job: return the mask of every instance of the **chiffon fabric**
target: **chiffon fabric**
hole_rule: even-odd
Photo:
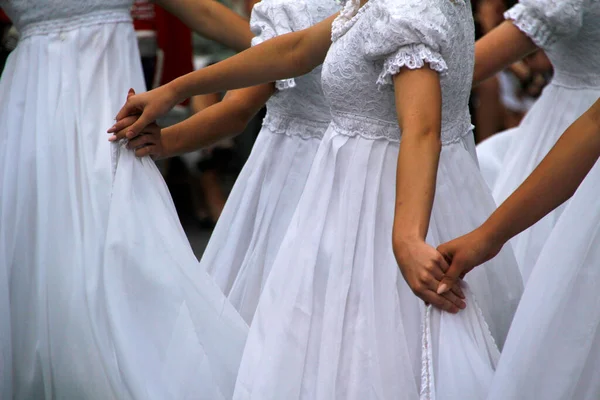
[[[489,400],[513,399],[518,400],[534,399],[557,400],[594,400],[600,398],[600,299],[598,292],[600,281],[600,209],[597,202],[600,177],[600,164],[596,164],[569,203],[549,237],[533,270],[509,333],[490,391]]]
[[[427,65],[440,73],[442,92],[442,141],[435,195],[427,241],[433,247],[478,227],[495,208],[491,194],[478,169],[468,109],[473,62],[473,21],[469,2],[371,0],[357,12],[356,1],[349,2],[332,27],[332,45],[323,66],[322,84],[332,112],[332,121],[317,151],[303,192],[262,293],[249,334],[234,394],[234,399],[305,399],[316,400],[347,399],[419,399],[424,371],[423,322],[441,319],[440,311],[428,311],[403,280],[391,248],[396,168],[400,139],[391,77],[404,67],[417,68]],[[522,290],[521,279],[511,250],[507,247],[497,258],[468,277],[468,284],[481,312],[446,316],[457,323],[443,325],[443,331],[430,331],[436,347],[431,354],[438,360],[448,360],[446,355],[463,348],[493,371],[492,359],[484,359],[475,338],[490,334],[502,345]],[[449,338],[466,335],[475,328],[479,334],[467,336],[463,343],[448,343]],[[473,379],[465,374],[461,380]]]
[[[478,152],[481,164],[487,168],[498,158],[497,151],[511,142],[493,183],[493,195],[498,204],[502,203],[529,175],[554,145],[563,132],[600,97],[600,79],[598,72],[600,55],[600,2],[589,0],[522,0],[504,15],[546,52],[554,67],[554,77],[515,132],[498,134],[489,139]],[[549,235],[565,207],[559,207],[532,227],[511,240],[525,283]],[[513,139],[504,136],[509,134]]]
[[[263,287],[301,194],[320,141],[331,119],[329,109],[324,97],[320,82],[321,68],[318,67],[308,74],[297,78],[276,82],[278,90],[267,103],[267,114],[251,154],[233,188],[201,260],[201,266],[209,272],[247,322],[251,323]],[[254,7],[251,19],[251,27],[256,36],[253,41],[254,45],[279,35],[307,28],[335,13],[340,8],[331,0],[263,0]]]
[[[112,124],[130,86],[139,91],[145,89],[137,44],[129,13],[130,1],[73,0],[30,2],[0,0],[0,4],[21,31],[20,43],[10,56],[0,82],[0,272],[8,271],[11,323],[1,327],[12,326],[13,387],[14,399],[224,399],[231,398],[248,327],[196,260],[183,231],[163,179],[150,159],[138,159],[119,144],[109,144],[106,129]],[[5,317],[5,297],[0,308],[0,316]]]

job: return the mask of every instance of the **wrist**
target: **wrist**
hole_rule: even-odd
[[[172,126],[167,128],[163,128],[161,132],[161,145],[163,149],[163,158],[168,158],[173,157],[179,155],[177,143],[177,136],[175,131]]]
[[[185,85],[185,80],[183,76],[175,79],[165,85],[168,89],[171,94],[174,104],[180,104],[191,96],[188,92],[186,83]]]
[[[481,238],[483,242],[494,248],[502,247],[510,238],[503,234],[502,229],[494,224],[493,221],[488,220],[478,228],[476,230],[477,235]]]

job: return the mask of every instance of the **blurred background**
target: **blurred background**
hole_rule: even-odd
[[[264,109],[249,125],[243,134],[209,148],[157,163],[171,192],[181,220],[196,254],[200,257],[212,230],[219,217],[231,188],[250,152],[261,125],[264,114]],[[235,54],[223,46],[194,34],[175,18],[148,0],[136,1],[132,9],[132,15],[137,33],[145,81],[148,88],[153,88],[194,70],[220,61]],[[525,114],[535,102],[552,76],[552,66],[543,51],[538,51],[473,89],[471,100],[471,112],[475,128],[475,140],[480,142],[497,133],[518,125]],[[517,2],[512,0],[472,0],[477,37],[481,37],[503,21],[503,13]],[[177,107],[158,124],[164,127],[179,122],[219,101],[223,94],[215,94],[195,97]],[[0,8],[0,72],[3,67],[7,57],[18,41],[18,33]],[[247,18],[257,0],[218,0]]]

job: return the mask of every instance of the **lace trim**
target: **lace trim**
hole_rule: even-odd
[[[374,140],[387,140],[391,142],[400,143],[401,139],[400,130],[397,123],[377,119],[353,114],[343,113],[338,112],[334,114],[331,123],[337,133],[351,137],[360,136],[367,139]],[[450,145],[458,142],[471,133],[473,126],[467,117],[455,120],[451,123],[445,125],[441,133],[441,141],[443,146]]]
[[[424,313],[424,320],[422,326],[422,357],[421,380],[420,400],[436,400],[435,384],[435,380],[433,368],[433,358],[431,330],[431,316],[432,306],[428,305]],[[471,301],[477,312],[483,325],[484,332],[488,337],[493,345],[492,351],[495,353],[490,355],[494,358],[494,363],[497,363],[501,354],[496,342],[473,293],[471,291]]]
[[[368,8],[374,0],[369,1],[361,7],[360,4],[360,0],[344,0],[345,4],[344,7],[336,19],[333,21],[331,31],[331,39],[333,43],[347,32]]]
[[[418,69],[423,68],[426,63],[429,64],[430,68],[436,71],[442,75],[446,73],[448,69],[446,62],[440,54],[431,50],[430,48],[423,44],[411,44],[400,48],[393,56],[387,58],[384,63],[383,70],[376,81],[379,86],[393,85],[392,77],[400,72],[403,67],[411,69]]]
[[[544,21],[536,17],[527,7],[522,4],[517,4],[504,13],[504,18],[513,21],[515,26],[533,40],[536,45],[541,48],[546,48],[554,43],[557,39],[552,30]]]
[[[296,86],[296,82],[294,78],[289,78],[291,79],[286,79],[277,81],[275,84],[276,89],[280,91],[295,88]]]
[[[269,129],[272,133],[286,135],[292,137],[300,137],[303,139],[321,139],[329,126],[330,121],[325,121],[309,120],[304,118],[271,112],[268,111],[267,114],[263,120],[263,127]]]
[[[433,354],[431,346],[432,341],[431,334],[431,326],[430,322],[432,305],[427,305],[424,314],[424,320],[422,326],[422,356],[421,379],[421,383],[420,400],[435,400],[435,386],[432,359],[433,361]]]
[[[50,20],[26,24],[20,31],[20,41],[28,37],[38,35],[47,35],[53,33],[61,33],[77,29],[86,26],[126,22],[131,23],[132,19],[128,10],[112,10],[108,11],[102,11],[92,12],[84,15],[67,18]]]

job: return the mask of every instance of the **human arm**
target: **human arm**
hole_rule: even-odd
[[[128,137],[129,141],[127,147],[135,151],[136,156],[141,157],[149,155],[156,159],[168,158],[209,146],[217,143],[224,139],[240,134],[250,121],[263,106],[275,91],[274,84],[264,84],[257,86],[235,90],[227,93],[223,100],[199,112],[187,119],[177,124],[149,134],[138,135],[137,137]],[[112,141],[126,138],[126,128],[113,136]],[[126,118],[125,122],[132,123],[138,116],[131,116]]]
[[[252,86],[306,74],[322,63],[331,44],[331,25],[336,16],[333,16],[307,29],[279,36],[251,48],[239,54],[221,62],[183,76],[165,85],[151,91],[130,97],[116,116],[118,121],[130,115],[141,114],[139,118],[129,129],[135,137],[144,126],[168,112],[174,105],[193,95],[223,91]]]
[[[254,36],[250,30],[248,21],[219,2],[212,0],[156,0],[156,3],[175,16],[179,19],[191,29],[201,35],[218,42],[237,51],[242,51],[250,47],[251,40]]]
[[[522,0],[505,13],[506,21],[476,42],[475,50],[475,68],[473,80],[475,84],[490,77],[538,48],[546,49],[559,40],[576,35],[582,27],[589,0]]]
[[[395,256],[405,279],[415,294],[425,301],[445,310],[454,313],[465,307],[464,301],[450,292],[450,298],[443,298],[436,294],[437,288],[448,266],[442,255],[424,241],[428,231],[436,184],[437,170],[441,148],[441,89],[438,73],[427,67],[414,70],[404,69],[394,77],[396,104],[399,124],[402,132],[402,141],[397,162],[396,199],[392,241]]]
[[[532,173],[523,183],[480,227],[468,234],[440,246],[438,250],[451,260],[451,265],[443,281],[444,287],[440,286],[439,292],[443,292],[448,286],[453,285],[457,278],[495,256],[507,241],[519,233],[528,228],[571,197],[600,156],[600,99],[568,128],[553,148]]]
[[[475,47],[475,64],[473,78],[473,84],[476,85],[485,80],[495,75],[504,69],[509,67],[514,63],[522,59],[537,48],[533,41],[524,33],[515,26],[512,21],[505,21],[476,42]]]

